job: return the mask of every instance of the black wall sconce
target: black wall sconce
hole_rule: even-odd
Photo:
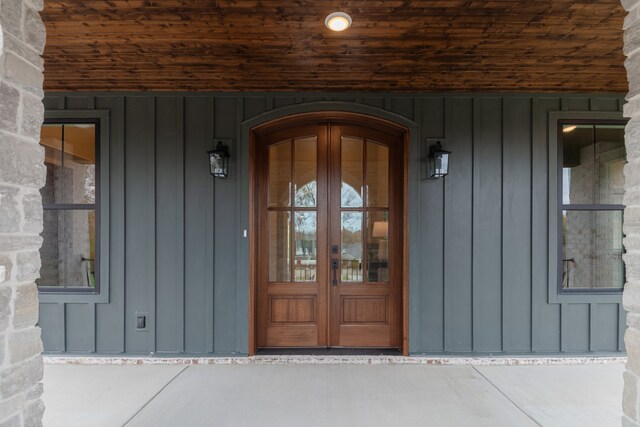
[[[217,178],[228,178],[230,153],[229,152],[229,146],[224,144],[231,141],[229,140],[214,139],[214,143],[216,144],[214,150],[208,151],[210,170],[211,175]]]
[[[435,144],[430,146],[427,161],[427,178],[434,179],[445,177],[448,173],[450,152],[443,149],[440,141],[438,140]]]

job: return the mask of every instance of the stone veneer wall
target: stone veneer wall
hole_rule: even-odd
[[[41,400],[43,365],[41,354],[42,348],[39,328],[35,326],[38,319],[38,292],[34,282],[39,275],[42,222],[42,205],[39,190],[44,184],[45,175],[43,150],[39,144],[40,129],[43,119],[43,62],[41,58],[45,42],[45,29],[39,14],[44,0],[0,0],[0,265],[6,268],[6,280],[0,284],[0,427],[42,425],[43,404]]]

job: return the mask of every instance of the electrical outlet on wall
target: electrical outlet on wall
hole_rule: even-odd
[[[148,330],[148,313],[146,312],[136,312],[135,315],[135,322],[136,331],[144,331]]]

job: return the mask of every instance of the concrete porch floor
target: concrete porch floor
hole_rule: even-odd
[[[44,379],[45,427],[99,427],[125,426],[129,427],[270,426],[493,426],[620,426],[624,364],[617,363],[607,365],[501,366],[359,365],[46,365]]]

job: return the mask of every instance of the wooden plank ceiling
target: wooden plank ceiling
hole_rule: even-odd
[[[622,27],[624,12],[618,0],[511,0],[339,1],[303,0],[286,1],[248,0],[190,1],[186,0],[106,1],[47,0],[42,15],[47,28],[47,45],[45,51],[45,88],[50,91],[105,90],[210,91],[422,91],[591,92],[626,93],[627,83],[624,67]],[[333,33],[324,27],[325,15],[338,10],[350,13],[354,26],[341,33]]]

